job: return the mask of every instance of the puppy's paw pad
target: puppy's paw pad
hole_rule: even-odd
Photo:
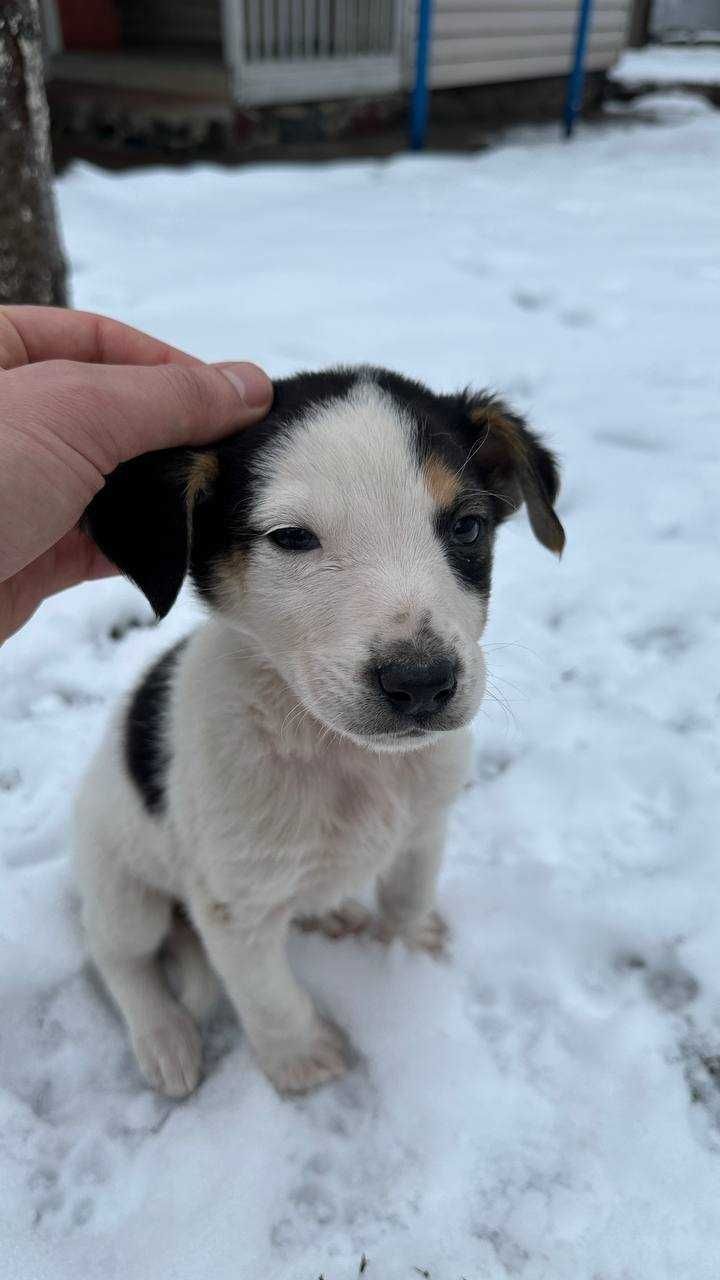
[[[318,916],[301,917],[296,923],[305,932],[318,932],[333,941],[349,936],[355,936],[370,931],[373,920],[372,913],[361,904],[353,900],[349,900],[336,909]]]
[[[164,1021],[137,1035],[134,1041],[135,1052],[141,1071],[152,1086],[167,1096],[176,1098],[185,1097],[196,1088],[200,1075],[202,1056],[201,1038],[194,1021],[183,1009],[178,1008],[166,1017]]]
[[[260,1061],[264,1071],[279,1093],[286,1095],[303,1094],[328,1082],[343,1077],[347,1072],[352,1062],[352,1052],[346,1038],[340,1030],[328,1022],[322,1022],[308,1045],[285,1057],[260,1055]]]

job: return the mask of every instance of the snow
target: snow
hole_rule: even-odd
[[[687,85],[720,85],[720,45],[689,47],[650,46],[637,50],[624,50],[611,73],[611,79],[628,87],[638,86]]]
[[[717,1276],[720,1103],[718,630],[718,313],[720,220],[709,177],[720,167],[720,116],[706,104],[670,96],[646,118],[583,129],[569,146],[551,129],[520,130],[491,152],[309,167],[200,168],[111,175],[78,164],[58,186],[77,305],[109,312],[209,358],[254,357],[275,374],[340,361],[380,361],[449,389],[469,382],[501,388],[549,437],[564,459],[567,552],[558,566],[518,518],[501,536],[487,644],[494,694],[476,723],[476,777],[455,811],[440,898],[455,939],[447,964],[368,943],[295,938],[293,963],[364,1054],[347,1080],[298,1102],[281,1102],[257,1071],[233,1019],[222,1015],[209,1031],[206,1078],[196,1096],[174,1105],[143,1087],[117,1019],[86,966],[68,862],[70,804],[77,780],[113,703],[149,659],[194,623],[198,609],[188,597],[156,628],[139,594],[122,581],[86,586],[52,600],[0,653],[0,1008],[0,1275],[3,1280],[261,1280],[351,1280],[366,1253],[368,1280],[411,1280],[419,1267],[436,1280],[658,1280]]]

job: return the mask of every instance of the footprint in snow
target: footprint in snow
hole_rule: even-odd
[[[668,966],[647,970],[644,981],[645,989],[652,1000],[660,1007],[670,1012],[677,1012],[684,1008],[696,998],[700,988],[698,980],[688,971],[680,966]]]
[[[593,312],[585,308],[579,307],[569,308],[561,312],[559,317],[560,321],[564,326],[572,328],[587,328],[593,326],[596,322],[596,317]]]
[[[524,289],[514,291],[512,298],[517,306],[526,311],[538,311],[547,307],[551,301],[551,296],[540,291]]]
[[[649,653],[664,657],[677,657],[687,652],[692,646],[692,638],[684,628],[675,622],[658,623],[658,624],[630,634],[626,638],[628,644],[639,653]]]
[[[679,1012],[696,999],[700,989],[700,984],[693,974],[679,963],[669,962],[665,964],[651,965],[638,953],[629,952],[617,957],[616,968],[622,972],[633,972],[642,973],[645,991],[652,1001],[661,1008],[669,1012]]]
[[[647,435],[628,427],[619,429],[604,429],[593,433],[593,439],[597,442],[625,450],[646,453],[657,453],[665,451],[666,447],[665,443],[655,436]]]

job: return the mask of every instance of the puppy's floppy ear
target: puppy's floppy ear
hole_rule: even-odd
[[[196,503],[211,491],[218,469],[218,459],[212,451],[169,449],[146,454],[120,465],[107,479],[104,487],[90,503],[83,518],[83,525],[103,553],[142,590],[159,618],[168,613],[179,592],[189,565],[193,514]]]
[[[497,520],[502,520],[517,510],[524,501],[531,526],[536,537],[545,547],[560,556],[565,544],[565,532],[553,506],[559,492],[559,466],[554,455],[527,426],[522,418],[512,412],[501,400],[489,395],[469,396],[467,408],[475,439],[472,451],[473,463],[481,469],[487,488],[497,496]]]

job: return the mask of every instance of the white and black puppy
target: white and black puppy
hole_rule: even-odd
[[[195,1088],[202,1064],[196,1020],[214,997],[219,974],[264,1072],[281,1092],[304,1091],[345,1071],[349,1046],[294,979],[285,952],[290,922],[310,919],[334,932],[359,927],[363,917],[343,903],[368,882],[377,881],[380,934],[433,950],[442,942],[443,925],[433,910],[447,808],[466,779],[470,723],[484,695],[485,669],[479,641],[486,620],[494,531],[524,501],[536,538],[559,554],[565,537],[552,505],[559,487],[556,460],[517,416],[488,394],[441,395],[384,369],[360,368],[299,375],[276,384],[273,409],[264,422],[204,451],[166,450],[120,466],[88,509],[87,526],[104,552],[141,587],[159,616],[170,610],[188,570],[210,609],[211,621],[154,665],[114,720],[83,785],[77,808],[76,857],[89,949],[128,1026],[139,1065],[152,1085],[176,1097]],[[162,947],[176,954],[179,996],[173,996],[158,956]]]

